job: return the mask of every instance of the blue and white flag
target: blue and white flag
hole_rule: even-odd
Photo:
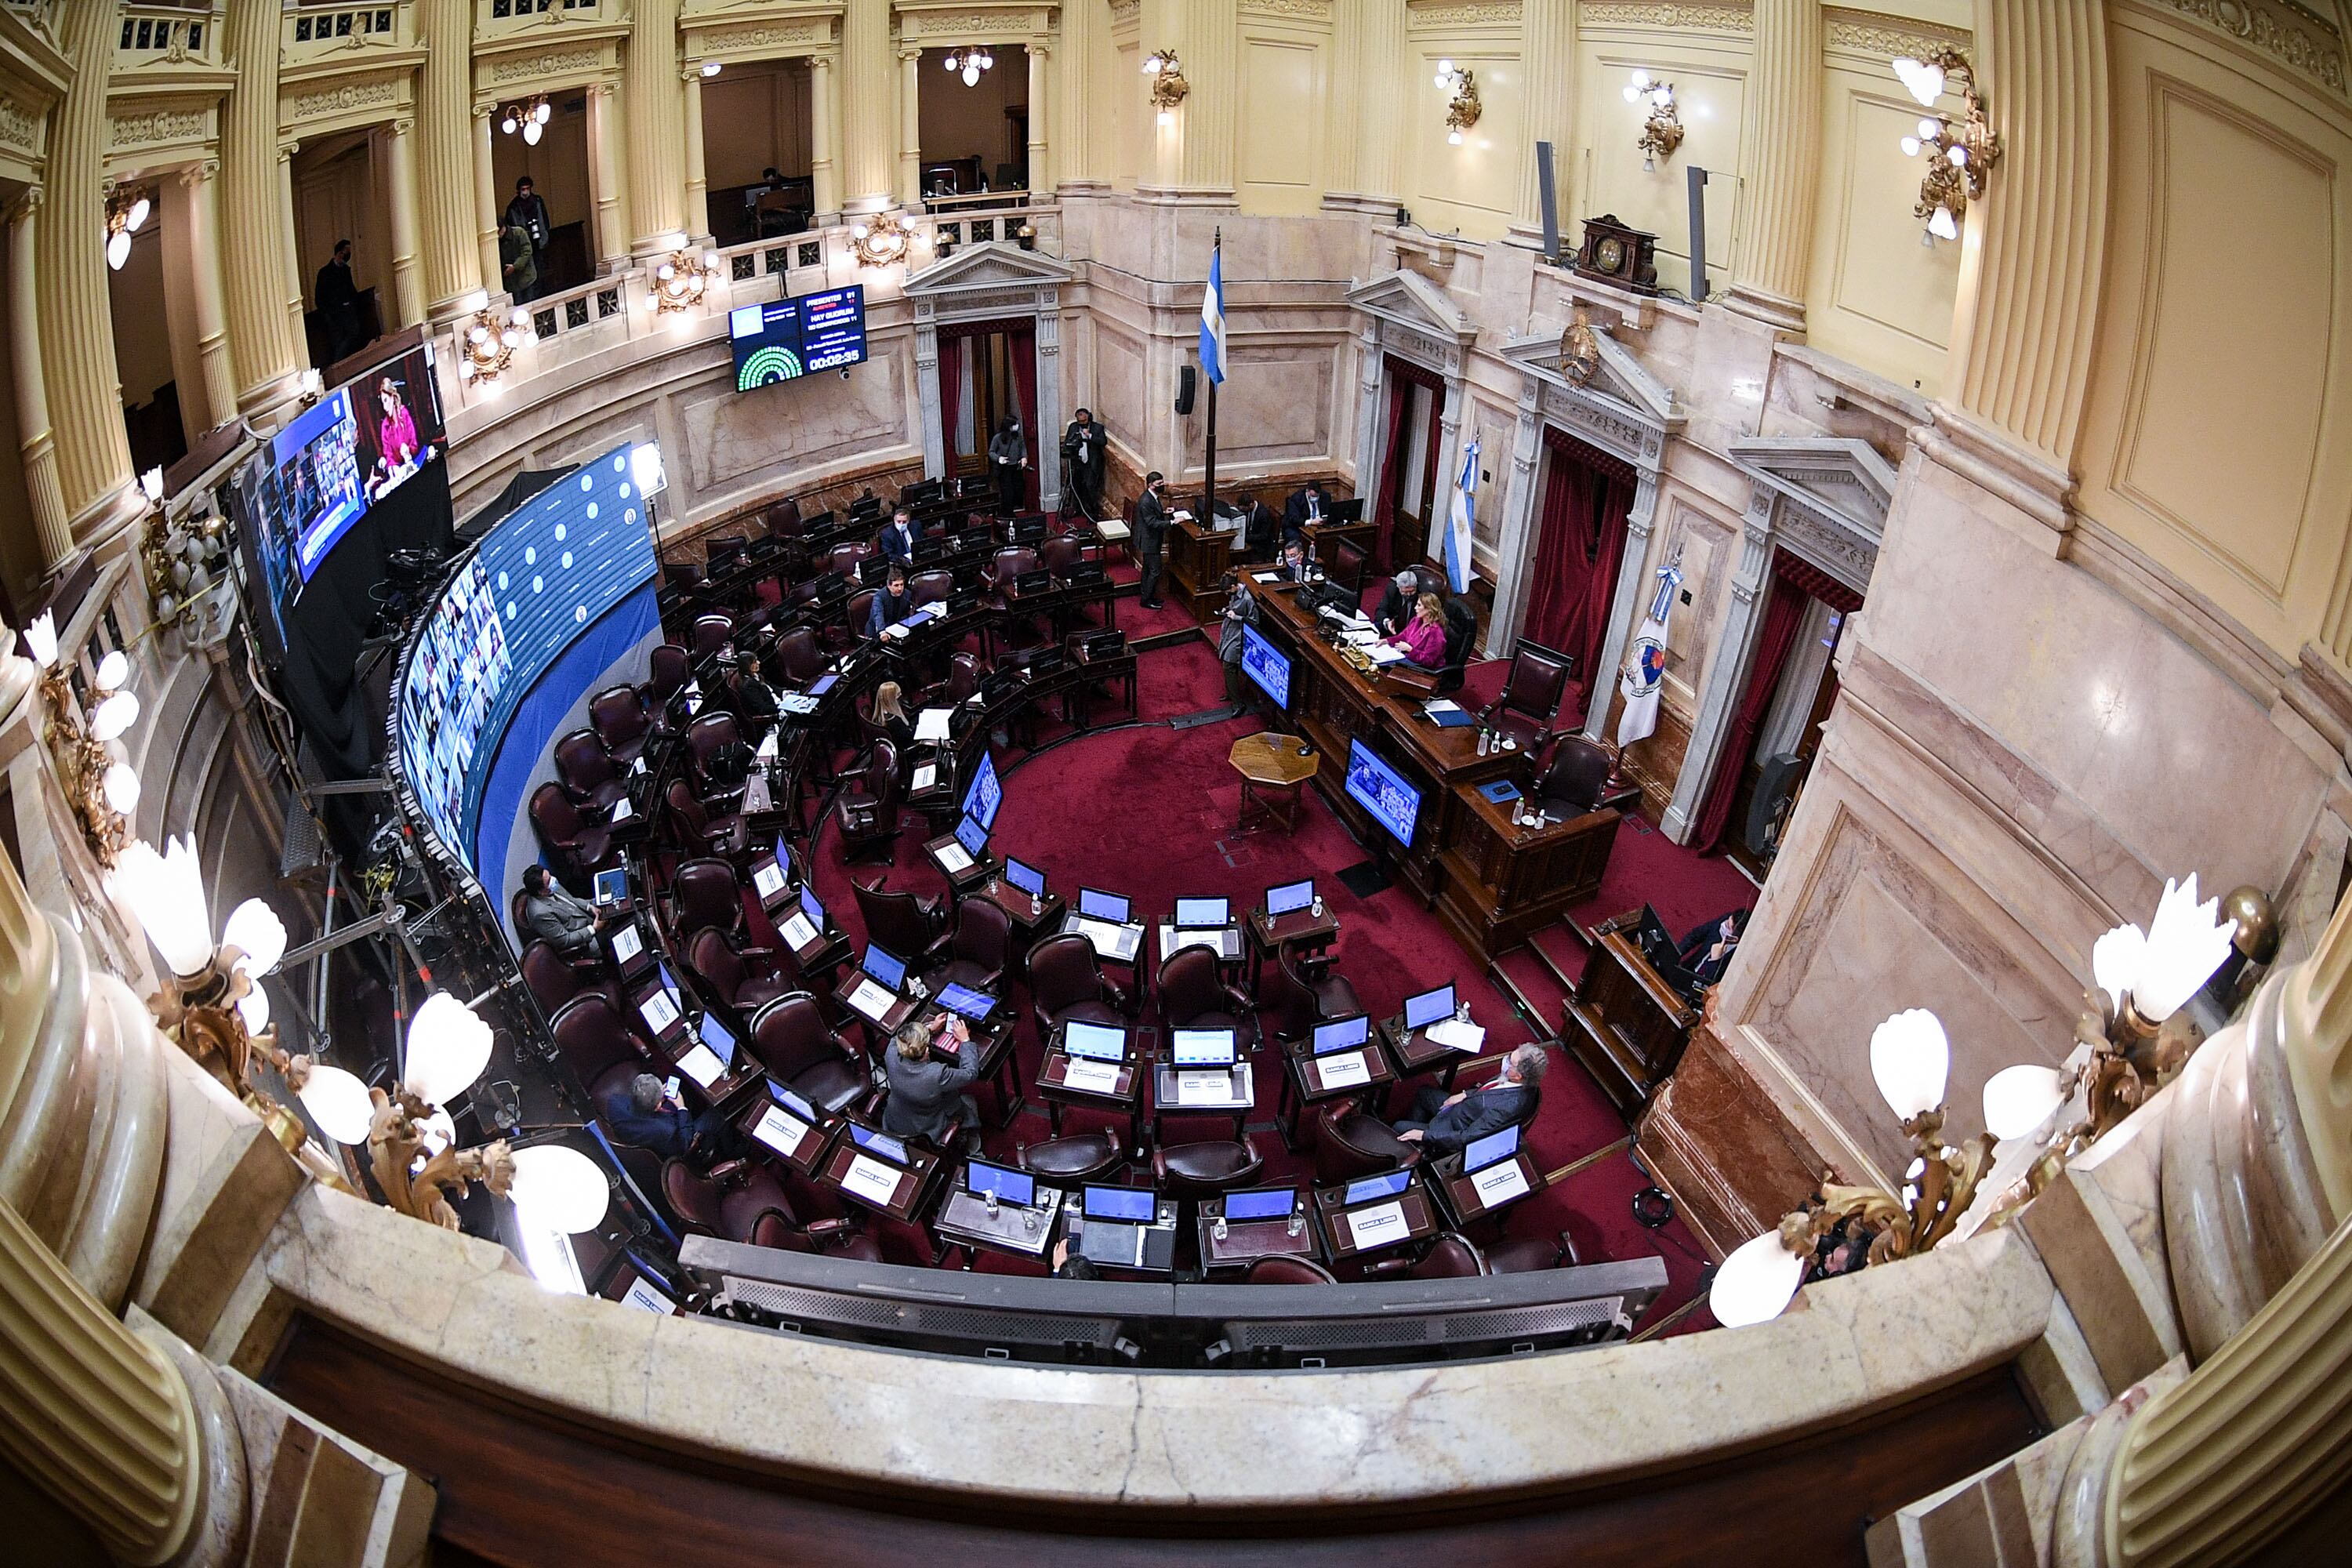
[[[1444,557],[1452,590],[1456,595],[1467,593],[1471,574],[1475,496],[1482,445],[1475,432],[1465,450],[1464,466],[1453,495],[1444,545]]]
[[[1655,732],[1663,679],[1666,662],[1667,625],[1682,575],[1676,563],[1670,562],[1657,569],[1658,586],[1647,614],[1629,651],[1621,679],[1621,689],[1624,701],[1616,735],[1620,750]]]
[[[1198,355],[1203,372],[1212,383],[1221,384],[1225,378],[1226,349],[1226,329],[1222,293],[1222,250],[1220,245],[1213,252],[1202,305]]]

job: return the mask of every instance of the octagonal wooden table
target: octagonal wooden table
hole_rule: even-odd
[[[1320,757],[1300,737],[1266,731],[1234,742],[1228,759],[1244,782],[1236,829],[1244,831],[1268,821],[1280,821],[1286,832],[1294,831],[1303,785],[1316,775]]]

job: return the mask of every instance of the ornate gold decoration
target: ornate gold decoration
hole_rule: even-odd
[[[1654,172],[1657,159],[1671,157],[1685,138],[1685,130],[1681,123],[1673,82],[1652,79],[1646,71],[1636,69],[1623,92],[1629,102],[1647,103],[1649,107],[1641,136],[1637,139],[1636,147],[1644,153],[1644,171]]]
[[[388,1205],[402,1213],[456,1232],[459,1220],[447,1197],[451,1193],[463,1197],[474,1181],[484,1182],[494,1194],[508,1195],[516,1167],[510,1147],[503,1139],[472,1150],[446,1146],[416,1164],[427,1149],[427,1126],[436,1110],[403,1087],[389,1096],[383,1088],[370,1088],[370,1098],[375,1107],[367,1136],[371,1168]]]
[[[516,350],[537,340],[528,310],[516,306],[504,318],[487,306],[478,310],[457,334],[457,368],[461,382],[487,386],[496,382],[510,363]]]
[[[1591,324],[1587,310],[1580,305],[1575,309],[1572,321],[1562,335],[1559,351],[1563,374],[1579,385],[1587,384],[1599,369],[1601,353],[1597,333]]]
[[[1483,107],[1474,71],[1467,68],[1453,68],[1450,60],[1440,63],[1439,86],[1451,89],[1444,120],[1449,129],[1448,142],[1458,145],[1463,142],[1463,132],[1475,126],[1482,116]]]
[[[648,303],[659,313],[684,311],[701,301],[709,284],[719,277],[720,263],[718,252],[699,252],[689,247],[681,247],[650,270],[648,280]]]
[[[1145,58],[1142,69],[1151,79],[1149,89],[1150,100],[1157,110],[1161,123],[1166,123],[1172,110],[1189,94],[1189,84],[1184,76],[1177,56],[1173,50],[1154,50]]]
[[[315,1064],[308,1055],[287,1053],[279,1045],[274,1021],[257,1031],[250,1029],[237,1004],[255,990],[257,983],[249,970],[237,963],[242,955],[235,946],[223,946],[205,970],[191,977],[168,976],[149,1005],[161,1030],[261,1120],[274,1137],[290,1154],[308,1141],[308,1129],[299,1117],[254,1083],[250,1073],[256,1058],[278,1070],[290,1092],[299,1093]]]
[[[1970,200],[1982,199],[1990,168],[1999,162],[2003,151],[1999,134],[1990,128],[1969,58],[1957,47],[1946,47],[1916,64],[1940,71],[1947,85],[1958,78],[1964,102],[1964,121],[1958,126],[1941,114],[1930,113],[1920,121],[1918,135],[1902,139],[1906,153],[1929,159],[1913,213],[1927,221],[1927,244],[1937,238],[1954,239]],[[1897,61],[1898,74],[1911,61]]]
[[[882,266],[906,260],[915,237],[909,226],[897,213],[885,213],[854,225],[852,230],[853,248],[861,265]]]

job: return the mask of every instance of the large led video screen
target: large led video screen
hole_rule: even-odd
[[[1410,847],[1413,838],[1422,795],[1387,763],[1352,737],[1345,783],[1346,792],[1402,845]]]
[[[739,308],[729,312],[730,335],[738,390],[747,392],[757,387],[864,362],[867,357],[864,289],[860,284]]]
[[[489,529],[472,557],[455,574],[416,634],[400,696],[399,756],[406,781],[424,815],[446,847],[480,871],[473,836],[497,754],[516,709],[571,647],[656,576],[657,566],[649,513],[626,445],[602,456],[535,495]]]

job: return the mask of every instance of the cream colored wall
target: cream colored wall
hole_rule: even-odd
[[[790,176],[806,176],[811,169],[810,72],[805,58],[728,65],[720,75],[701,82],[706,177],[711,189],[756,184],[769,165]]]
[[[1273,215],[1310,213],[1318,209],[1325,183],[1325,98],[1341,85],[1331,81],[1329,26],[1252,13],[1242,17],[1240,55],[1241,102],[1236,173],[1239,198],[1245,211]]]
[[[1019,163],[1025,156],[1025,146],[1017,152],[1006,110],[1027,104],[1027,52],[1017,45],[992,46],[993,66],[971,87],[943,68],[949,49],[927,49],[921,58],[919,101],[921,151],[926,161],[979,156],[984,174],[993,188],[1000,163]]]
[[[1108,141],[1108,176],[1115,190],[1133,192],[1147,167],[1153,126],[1152,111],[1145,98],[1140,66],[1145,54],[1136,14],[1113,11],[1111,25],[1097,30],[1108,46],[1098,52],[1094,66],[1098,109]]]
[[[2114,201],[2097,364],[2085,412],[2082,510],[2199,591],[2284,662],[2316,638],[2340,665],[2352,651],[2352,556],[2346,549],[2352,497],[2352,110],[2259,56],[2221,47],[2209,32],[2186,30],[2154,8],[2118,5],[2110,30],[2116,121]]]
[[[1403,121],[1406,203],[1417,226],[1480,241],[1500,238],[1509,226],[1517,199],[1527,86],[1519,68],[1517,24],[1466,24],[1452,19],[1464,13],[1450,7],[1416,13],[1408,33],[1405,58],[1407,79],[1385,89]],[[1481,117],[1457,147],[1447,142],[1446,112],[1451,94],[1435,84],[1435,74],[1441,58],[1475,73],[1482,106]]]
[[[1572,195],[1561,222],[1566,241],[1574,244],[1584,218],[1611,213],[1631,226],[1656,234],[1659,283],[1687,294],[1690,278],[1686,169],[1696,164],[1711,171],[1706,198],[1710,289],[1727,286],[1732,248],[1737,240],[1740,167],[1750,41],[1743,31],[1705,26],[1586,23],[1579,31],[1578,156],[1573,162]],[[1648,108],[1625,101],[1622,91],[1636,68],[1674,85],[1685,137],[1675,153],[1646,171],[1638,146]]]

